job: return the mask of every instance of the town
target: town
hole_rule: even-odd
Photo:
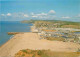
[[[57,41],[71,42],[79,43],[80,45],[80,26],[77,27],[79,28],[74,27],[76,28],[71,27],[73,28],[67,27],[65,27],[65,25],[63,22],[57,22],[43,21],[35,21],[32,27],[30,28],[32,28],[32,32],[37,33],[41,36],[38,38],[43,39],[45,39],[53,41],[59,40]],[[76,26],[71,24],[70,24],[67,26]],[[64,24],[64,27],[61,26],[63,26]]]

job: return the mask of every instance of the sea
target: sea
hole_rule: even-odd
[[[7,42],[13,35],[8,35],[8,32],[31,32],[30,27],[30,26],[34,25],[30,23],[22,23],[18,21],[0,21],[0,46]]]

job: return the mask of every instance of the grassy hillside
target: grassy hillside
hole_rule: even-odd
[[[52,20],[25,20],[20,22],[25,23],[35,23],[37,27],[38,26],[41,26],[42,25],[46,27],[46,26],[51,27],[53,27],[53,23],[54,24],[58,23],[59,24],[54,26],[54,27],[65,28],[75,28],[80,29],[80,22],[74,22],[64,21]]]
[[[80,56],[80,52],[55,52],[48,50],[34,50],[26,49],[24,50],[20,50],[17,54],[16,52],[15,57],[79,57]]]

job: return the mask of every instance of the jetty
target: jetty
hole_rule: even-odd
[[[37,33],[27,32],[23,34],[19,34],[13,35],[15,36],[3,45],[0,47],[0,57],[15,57],[15,54],[19,51],[25,49],[38,50],[44,50],[42,49],[46,50],[50,49],[51,51],[58,52],[76,52],[79,47],[80,49],[80,45],[76,43],[70,42],[54,41],[50,41],[43,39],[41,39],[40,41],[39,36]]]
[[[8,36],[9,35],[21,34],[26,33],[24,32],[8,32]]]

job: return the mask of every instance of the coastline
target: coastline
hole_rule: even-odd
[[[41,39],[39,39],[40,35],[37,34],[39,33],[33,33],[32,28],[34,31],[34,27],[33,29],[31,25],[31,32],[27,32],[20,34],[16,34],[12,37],[10,38],[12,39],[10,39],[4,44],[0,47],[0,56],[13,56],[19,51],[23,49],[27,49],[38,50],[48,50],[48,49],[55,52],[76,52],[77,49],[80,48],[80,45],[76,43],[69,42],[55,41],[51,41],[44,39],[39,40]]]
[[[1,45],[0,52],[0,56],[14,56],[16,52],[17,53],[19,50],[26,49],[39,50],[45,49],[46,50],[50,49],[51,51],[62,52],[75,52],[76,49],[80,47],[80,45],[79,45],[75,43],[68,42],[67,44],[67,42],[57,41],[49,41],[44,39],[40,40],[39,37],[40,36],[36,33],[28,32],[26,34],[26,32],[23,34],[17,34],[11,39],[2,46]]]
[[[4,45],[9,41],[10,41],[10,39],[11,39],[17,34],[13,35],[10,37],[9,38],[9,40],[4,43],[5,44],[0,45],[0,48]],[[32,32],[31,28],[33,25],[31,22],[32,26],[28,26],[30,27],[30,32]],[[26,33],[26,32],[25,31],[25,33]],[[19,32],[19,34],[20,34],[20,33]]]
[[[5,43],[0,46],[0,48],[9,41],[10,41],[10,39],[11,39],[16,35],[12,35],[9,40],[5,42]]]
[[[12,35],[8,35],[8,32],[32,32],[30,30],[30,26],[32,26],[32,23],[28,24],[29,23],[22,23],[19,21],[1,21],[1,25],[2,25],[0,33],[1,33],[0,36],[0,46],[1,46],[7,42],[10,38]]]

